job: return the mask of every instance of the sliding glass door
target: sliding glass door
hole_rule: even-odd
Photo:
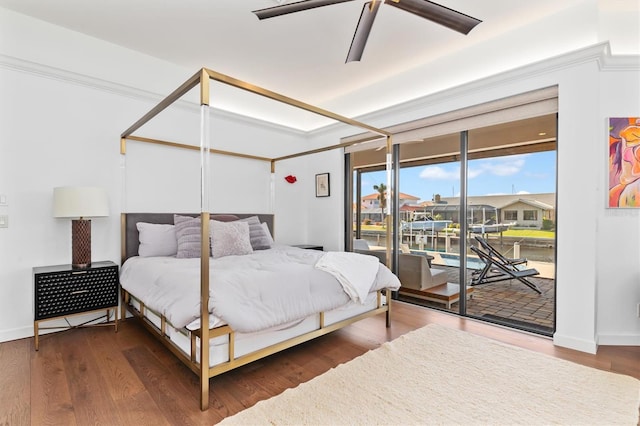
[[[554,330],[555,309],[556,155],[556,115],[553,114],[469,131],[468,178],[466,203],[468,228],[467,239],[470,284],[474,290],[473,299],[467,306],[466,315],[551,336]],[[472,266],[477,259],[477,267]]]
[[[555,318],[556,114],[544,116],[401,143],[397,152],[399,167],[397,186],[399,202],[392,207],[400,222],[397,245],[399,261],[395,269],[403,285],[397,296],[400,300],[548,335],[553,332]],[[369,250],[381,250],[385,246],[382,196],[386,191],[383,153],[378,149],[352,153],[354,249],[364,243]]]

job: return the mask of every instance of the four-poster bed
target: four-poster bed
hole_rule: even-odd
[[[199,298],[197,320],[187,325],[175,320],[176,314],[156,299],[153,309],[135,291],[146,294],[150,291],[127,283],[132,276],[143,277],[131,265],[138,262],[142,269],[157,275],[171,263],[187,259],[160,260],[158,264],[152,257],[138,256],[138,249],[142,236],[139,226],[161,225],[178,227],[178,218],[171,213],[122,213],[122,319],[128,311],[143,320],[143,324],[157,335],[164,344],[200,378],[200,408],[206,411],[209,403],[209,379],[213,376],[338,329],[366,317],[384,313],[389,327],[390,319],[389,290],[396,290],[400,284],[390,271],[375,260],[375,271],[368,265],[367,275],[341,269],[346,264],[362,264],[362,273],[369,257],[350,253],[325,253],[291,248],[275,247],[269,250],[255,251],[245,256],[231,256],[215,259],[216,229],[223,221],[233,225],[246,220],[254,220],[273,232],[273,215],[218,215],[210,212],[210,154],[235,156],[258,161],[269,161],[271,165],[271,190],[273,199],[275,166],[278,161],[345,147],[352,143],[344,143],[276,158],[268,158],[210,148],[209,117],[209,93],[211,80],[231,86],[362,129],[387,139],[387,158],[390,165],[391,133],[376,128],[207,69],[203,68],[135,123],[121,134],[120,153],[125,156],[127,140],[200,150],[200,182],[201,212],[181,220],[196,220],[199,228],[198,242]],[[285,320],[276,329],[265,327],[276,337],[260,340],[251,327],[238,333],[231,325],[232,309],[227,309],[224,315],[221,304],[215,305],[216,292],[210,289],[219,277],[225,276],[224,266],[231,261],[227,258],[249,259],[267,269],[281,267],[263,266],[263,259],[271,256],[290,259],[295,266],[316,277],[328,270],[319,281],[326,280],[325,274],[341,286],[345,293],[352,299],[325,306],[310,315],[299,316],[297,324]],[[133,135],[142,126],[195,87],[199,87],[201,111],[200,147]],[[370,277],[370,282],[354,291],[350,280],[363,281],[360,275]],[[390,259],[391,226],[387,226],[387,260]],[[211,265],[217,265],[216,275],[212,273]],[[226,291],[223,285],[218,284],[217,291]],[[387,186],[391,189],[389,169]],[[209,360],[208,366],[199,360]],[[386,219],[391,223],[390,213]],[[226,288],[235,288],[235,284]]]

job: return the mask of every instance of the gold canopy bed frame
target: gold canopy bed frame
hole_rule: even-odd
[[[387,167],[387,187],[391,189],[391,133],[331,112],[205,68],[202,68],[120,135],[120,154],[126,155],[127,140],[200,151],[201,217],[200,300],[201,305],[200,324],[209,324],[208,304],[210,289],[209,263],[210,259],[209,232],[210,222],[209,189],[210,179],[209,154],[224,155],[271,162],[271,193],[273,201],[275,162],[327,151],[386,137]],[[270,158],[210,148],[209,114],[210,110],[210,80],[228,85],[319,115],[366,130],[365,134],[356,140],[275,158]],[[150,331],[200,378],[200,408],[205,411],[209,405],[209,379],[217,375],[261,358],[336,330],[364,318],[383,313],[386,315],[386,326],[390,327],[390,292],[386,290],[386,303],[382,302],[383,289],[378,291],[376,308],[332,324],[324,325],[324,312],[319,313],[319,328],[312,331],[239,357],[234,355],[234,331],[227,325],[210,329],[206,325],[191,333],[191,356],[182,352],[166,335],[165,328],[167,321],[165,317],[156,313],[161,319],[160,328],[144,317],[146,307],[141,302],[137,309],[130,305],[130,294],[122,288],[121,319],[125,318],[127,310],[142,320],[143,325]],[[200,98],[200,146],[191,145],[134,135],[136,131],[198,85]],[[209,344],[202,343],[220,335],[228,335],[229,358],[227,362],[209,367]],[[126,245],[127,239],[127,213],[121,214],[122,263],[129,256]],[[388,205],[387,218],[387,264],[390,265],[391,213]],[[199,352],[196,342],[200,339]],[[198,353],[200,362],[195,361]]]

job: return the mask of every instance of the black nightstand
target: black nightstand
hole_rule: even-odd
[[[107,323],[94,325],[113,325],[117,333],[117,314],[119,281],[118,266],[113,262],[105,261],[103,262],[93,262],[89,267],[81,269],[74,268],[70,265],[62,265],[39,267],[33,267],[34,285],[34,328],[35,350],[39,349],[39,323],[43,321],[92,312],[106,310]],[[110,308],[114,311],[114,323],[108,323]],[[61,329],[66,327],[41,327]]]
[[[323,246],[319,245],[305,244],[301,244],[297,245],[293,245],[293,247],[297,247],[298,248],[316,250],[323,251]]]

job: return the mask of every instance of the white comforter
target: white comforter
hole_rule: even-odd
[[[281,246],[267,250],[255,251],[252,255],[230,256],[210,260],[210,288],[209,311],[238,332],[253,332],[306,317],[314,313],[334,309],[351,301],[350,295],[359,302],[364,292],[362,279],[353,284],[348,278],[356,277],[345,269],[345,256],[338,256],[337,266],[333,255],[319,263],[327,269],[337,269],[344,279],[338,280],[335,276],[316,267],[322,257],[330,253]],[[121,269],[120,282],[122,287],[141,300],[151,309],[163,315],[177,328],[184,327],[200,316],[200,259],[177,259],[173,257],[134,257],[127,260]],[[399,289],[400,283],[396,276],[374,258],[356,262],[361,273],[375,279],[363,285],[369,287],[366,293],[384,288]]]

